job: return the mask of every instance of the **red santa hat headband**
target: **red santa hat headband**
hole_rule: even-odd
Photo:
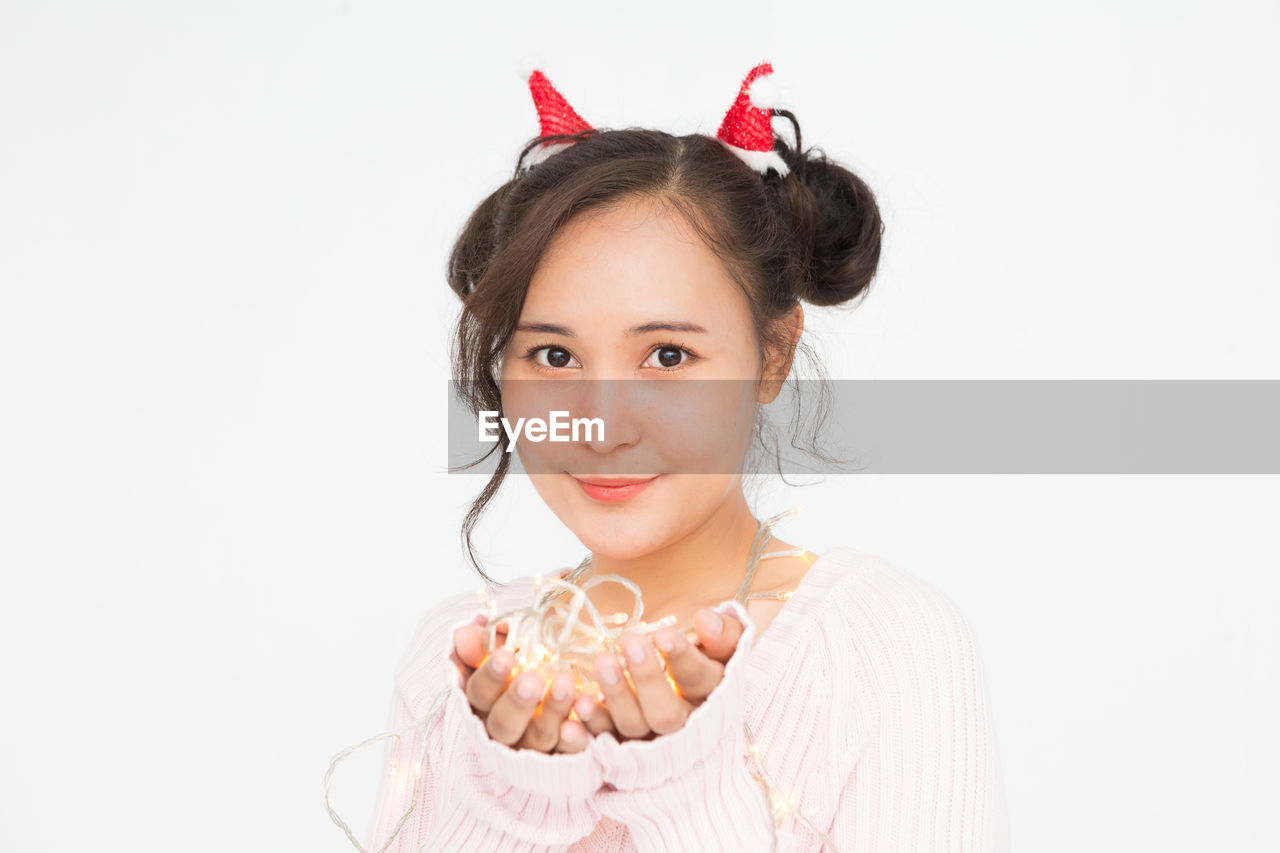
[[[769,62],[760,62],[745,76],[735,100],[726,113],[716,134],[717,139],[753,169],[762,174],[773,168],[782,178],[788,174],[789,168],[779,153],[775,151],[772,126],[773,110],[779,101],[779,91],[772,78],[773,69]],[[539,118],[541,135],[572,134],[594,129],[575,110],[539,69],[535,68],[521,74],[526,77]],[[526,157],[522,168],[528,168],[573,143],[573,139],[540,143]]]

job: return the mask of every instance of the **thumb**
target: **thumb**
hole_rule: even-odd
[[[744,630],[743,626],[734,615],[722,613],[712,608],[702,608],[695,613],[695,629],[704,654],[724,664],[731,657]]]

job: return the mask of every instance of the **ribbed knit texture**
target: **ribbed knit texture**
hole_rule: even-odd
[[[940,591],[874,555],[836,547],[820,557],[757,641],[755,624],[737,601],[725,600],[715,609],[741,618],[746,628],[722,681],[678,731],[646,741],[622,741],[607,733],[592,739],[587,750],[573,755],[516,750],[492,740],[466,699],[458,669],[450,660],[453,633],[479,610],[474,592],[453,596],[427,612],[398,668],[389,726],[397,730],[425,717],[442,689],[447,698],[428,719],[426,759],[416,802],[411,767],[423,730],[388,744],[377,808],[364,839],[370,853],[379,850],[404,812],[413,811],[388,851],[609,851],[816,851],[833,849],[792,814],[775,826],[765,796],[744,755],[743,721],[749,725],[775,785],[789,793],[793,808],[826,833],[842,853],[1008,851],[1009,834],[1002,775],[981,656],[968,621]],[[496,594],[500,610],[532,602],[533,578],[525,575]]]

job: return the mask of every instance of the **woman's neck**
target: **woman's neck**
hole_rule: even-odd
[[[752,545],[760,525],[751,512],[741,491],[736,491],[733,497],[723,503],[702,527],[665,547],[634,559],[621,560],[594,554],[587,577],[617,574],[637,584],[642,591],[646,621],[651,621],[682,603],[722,600],[733,596],[743,580]],[[601,584],[591,590],[591,600],[602,612],[631,611],[632,596],[618,584]]]

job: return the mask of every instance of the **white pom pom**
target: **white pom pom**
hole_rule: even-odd
[[[534,71],[544,69],[544,63],[541,56],[534,54],[528,54],[519,61],[517,68],[521,79],[527,81]]]
[[[748,89],[749,100],[753,106],[762,109],[771,109],[777,107],[781,101],[781,90],[769,74],[757,78],[752,82]]]

